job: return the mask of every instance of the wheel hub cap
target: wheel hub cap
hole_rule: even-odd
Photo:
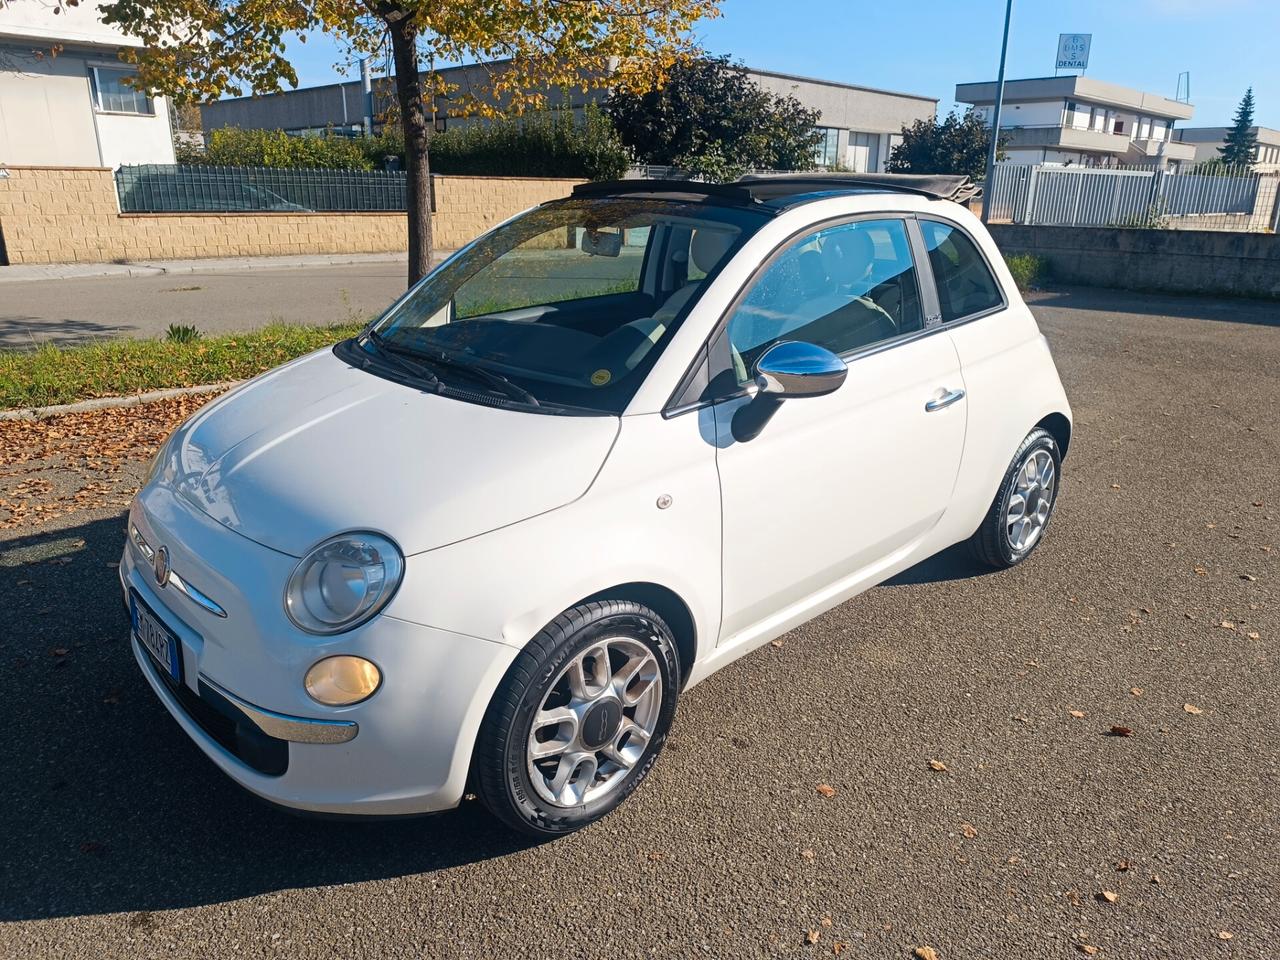
[[[1014,486],[1009,498],[1006,517],[1006,533],[1010,547],[1018,553],[1029,549],[1041,536],[1051,514],[1056,487],[1056,473],[1052,457],[1046,450],[1034,450],[1026,457],[1017,470]]]
[[[595,642],[572,659],[555,678],[533,718],[527,742],[527,769],[534,789],[543,800],[556,806],[571,807],[599,799],[620,786],[645,753],[658,723],[662,699],[662,678],[656,658],[644,643],[631,637],[614,637]]]

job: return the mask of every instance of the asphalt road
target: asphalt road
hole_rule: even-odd
[[[575,836],[535,847],[505,833],[475,804],[425,820],[350,824],[297,819],[259,806],[216,771],[165,714],[132,664],[112,563],[123,545],[118,511],[84,512],[0,543],[1,693],[10,732],[0,750],[0,957],[586,957],[811,955],[900,959],[927,945],[942,959],[1080,957],[1088,944],[1103,958],[1270,957],[1280,939],[1280,532],[1280,306],[1069,291],[1036,298],[1078,418],[1060,506],[1042,550],[1015,571],[979,576],[954,551],[913,569],[735,663],[682,698],[673,738],[647,784],[620,812]]]
[[[118,336],[161,337],[171,323],[196,326],[204,334],[246,331],[272,322],[330,324],[369,318],[380,312],[406,289],[405,264],[393,261],[347,265],[180,273],[142,277],[110,277],[24,281],[0,285],[0,348],[19,348],[46,341],[71,344]]]

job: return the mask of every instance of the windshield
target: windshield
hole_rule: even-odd
[[[464,399],[493,395],[506,405],[620,414],[698,296],[707,279],[768,218],[763,213],[701,203],[626,197],[565,200],[539,207],[487,234],[436,269],[376,323],[359,346],[376,358],[381,353],[400,373],[417,374],[447,396],[453,389]]]

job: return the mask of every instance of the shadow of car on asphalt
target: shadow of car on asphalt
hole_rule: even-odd
[[[139,673],[127,640],[128,626],[114,565],[124,545],[122,515],[67,529],[38,533],[0,543],[0,609],[4,610],[7,669],[0,671],[0,686],[11,729],[0,794],[0,864],[7,879],[0,894],[0,921],[121,912],[142,912],[217,903],[283,889],[339,884],[428,872],[502,856],[531,846],[531,841],[508,832],[473,800],[446,814],[401,820],[339,821],[299,817],[264,804],[234,784],[205,757],[167,713]]]
[[[157,910],[214,904],[274,891],[419,874],[499,857],[530,847],[534,842],[509,832],[472,800],[447,813],[413,819],[329,820],[296,816],[261,802],[224,776],[189,739],[149,689],[133,658],[115,565],[124,543],[124,514],[69,528],[39,532],[0,543],[0,609],[5,610],[8,669],[0,672],[0,688],[12,730],[0,793],[4,816],[0,830],[1,864],[9,880],[0,894],[0,921]],[[979,572],[961,544],[889,580],[891,587],[973,576]]]

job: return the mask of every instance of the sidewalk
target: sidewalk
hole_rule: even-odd
[[[285,257],[251,257],[140,261],[120,263],[79,263],[0,266],[0,283],[110,277],[134,277],[262,269],[285,269],[400,262],[406,262],[406,253],[352,253],[291,256]],[[452,251],[439,251],[434,259],[439,260]]]

